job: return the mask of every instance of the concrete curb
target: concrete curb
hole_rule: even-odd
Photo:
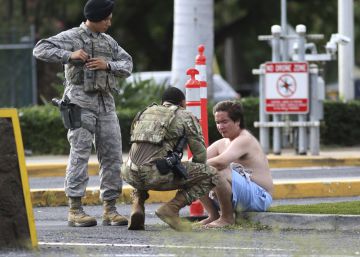
[[[301,182],[295,181],[275,182],[273,199],[289,199],[304,198],[327,197],[335,197],[356,196],[360,195],[360,179],[347,179],[340,181],[329,181],[319,182],[305,181]],[[31,189],[31,197],[33,206],[54,206],[67,205],[67,199],[65,195],[64,189],[60,188],[54,189]],[[176,191],[149,191],[150,198],[146,201],[149,203],[160,203],[169,201],[170,199],[174,197]],[[99,187],[88,187],[84,198],[83,199],[84,204],[91,205],[101,204],[99,197],[100,192]],[[131,203],[131,193],[133,189],[130,185],[123,186],[121,197],[118,202]]]
[[[313,157],[305,156],[279,156],[269,155],[268,157],[270,168],[291,168],[314,167],[320,167],[325,166],[329,167],[344,166],[360,166],[360,157],[345,157],[337,158],[331,157],[311,156]],[[65,176],[66,163],[42,163],[40,164],[27,164],[26,166],[29,177],[42,177],[61,176]],[[98,162],[89,162],[88,169],[89,175],[98,175],[99,166]]]
[[[252,212],[244,215],[252,222],[256,222],[262,225],[271,227],[273,229],[278,229],[283,230],[283,229],[306,230],[339,231],[360,231],[360,215],[335,215],[313,214],[299,214],[277,213],[266,212],[262,213],[256,213]]]

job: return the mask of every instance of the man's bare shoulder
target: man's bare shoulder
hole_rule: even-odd
[[[256,140],[250,132],[244,129],[240,131],[242,132],[233,140],[234,145],[235,144],[246,145],[250,143],[254,140]]]

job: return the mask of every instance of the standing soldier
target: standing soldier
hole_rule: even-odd
[[[179,210],[208,193],[213,188],[227,183],[225,179],[218,175],[216,169],[205,164],[206,160],[206,149],[200,126],[194,116],[189,111],[185,110],[185,97],[181,90],[174,87],[170,87],[163,93],[161,105],[153,104],[137,115],[133,122],[131,133],[131,140],[132,144],[127,162],[123,164],[122,175],[124,180],[134,187],[132,210],[128,230],[144,230],[145,214],[144,203],[148,196],[147,190],[155,190],[162,191],[179,189],[173,199],[159,208],[155,213],[162,220],[178,231],[186,231],[191,229],[189,224],[181,221],[179,217]],[[193,154],[192,161],[180,162],[186,139]]]
[[[93,142],[95,147],[100,165],[100,195],[104,208],[102,224],[115,226],[122,225],[127,225],[128,221],[116,211],[115,203],[122,190],[122,181],[120,175],[122,159],[121,133],[118,119],[115,110],[115,105],[112,92],[116,91],[116,77],[128,77],[131,73],[133,64],[131,56],[110,36],[105,33],[111,25],[112,13],[115,1],[109,0],[89,0],[84,7],[84,15],[87,20],[79,26],[63,32],[49,38],[40,40],[36,45],[33,52],[34,56],[42,61],[62,63],[65,67],[65,86],[64,99],[81,108],[81,121],[66,125],[70,128],[67,136],[71,147],[65,180],[65,191],[69,201],[68,225],[79,227],[95,226],[97,222],[95,218],[85,213],[82,207],[81,199],[85,194],[88,181],[88,164]],[[74,122],[73,116],[68,121]]]

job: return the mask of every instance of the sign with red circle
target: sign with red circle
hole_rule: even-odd
[[[308,64],[305,62],[276,62],[278,63],[269,62],[265,64],[265,111],[268,113],[293,113],[295,114],[308,113],[309,109],[309,90],[308,79],[309,81]]]

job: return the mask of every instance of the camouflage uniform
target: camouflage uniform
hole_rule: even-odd
[[[49,62],[57,62],[65,65],[65,89],[64,96],[67,95],[72,103],[79,105],[82,109],[81,118],[83,127],[68,131],[68,140],[71,146],[65,181],[65,192],[68,197],[84,197],[89,177],[87,169],[93,143],[94,143],[100,165],[100,196],[102,200],[110,200],[118,198],[122,188],[122,181],[120,175],[120,171],[122,160],[121,136],[119,122],[115,110],[114,98],[111,93],[116,87],[116,77],[128,77],[132,70],[132,58],[126,51],[121,48],[113,38],[104,33],[95,33],[90,31],[83,22],[80,26],[60,33],[47,39],[40,40],[35,47],[33,53],[36,58]],[[110,71],[96,70],[96,90],[85,92],[84,77],[84,63],[69,60],[71,53],[80,49],[82,49],[93,57],[103,57],[111,67]]]
[[[206,160],[206,148],[199,123],[189,111],[166,102],[164,105],[154,105],[146,109],[140,116],[141,123],[134,120],[134,126],[132,130],[132,145],[129,154],[128,160],[123,164],[122,171],[122,176],[125,181],[131,185],[138,191],[156,190],[160,191],[180,189],[189,204],[209,192],[218,182],[217,173],[216,169],[205,164]],[[180,137],[186,135],[193,157],[192,161],[185,161],[181,163],[186,167],[188,175],[187,179],[176,177],[172,171],[165,175],[161,175],[155,165],[155,160],[160,159],[167,155],[167,152],[172,150]],[[134,130],[144,130],[150,127],[158,121],[164,116],[164,109],[170,108],[177,109],[172,120],[164,130],[164,140],[159,144],[146,142],[148,137],[158,138],[158,134],[154,131],[155,136],[146,132],[134,138]],[[160,123],[165,123],[161,120]]]

